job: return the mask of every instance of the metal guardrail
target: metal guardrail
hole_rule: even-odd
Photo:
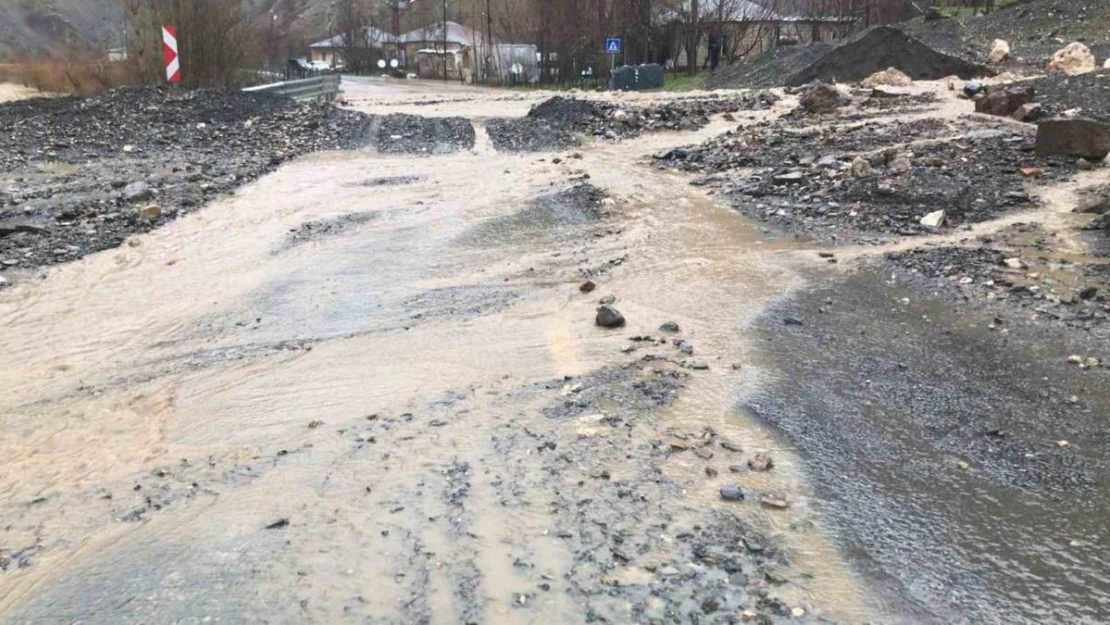
[[[288,81],[247,88],[242,91],[258,93],[269,93],[288,96],[298,101],[310,101],[308,100],[331,102],[338,96],[340,85],[340,76],[336,74],[326,74],[306,79]]]

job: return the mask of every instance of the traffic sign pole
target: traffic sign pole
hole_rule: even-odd
[[[167,25],[162,28],[163,34],[163,47],[165,67],[167,79],[168,83],[179,83],[181,80],[180,63],[176,27],[172,25]]]
[[[615,68],[615,60],[617,55],[621,53],[622,46],[622,42],[620,38],[609,37],[606,41],[605,47],[610,59],[610,84],[612,84],[612,75]]]

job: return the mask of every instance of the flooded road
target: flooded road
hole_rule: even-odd
[[[53,268],[0,294],[0,444],[5,456],[0,491],[0,621],[14,623],[376,622],[380,623],[730,622],[746,611],[749,617],[873,621],[876,609],[823,530],[791,448],[735,406],[763,373],[746,359],[749,326],[767,303],[799,285],[797,251],[771,240],[677,175],[656,172],[646,164],[651,152],[716,134],[731,125],[718,119],[699,133],[663,133],[614,144],[587,145],[576,155],[500,155],[490,150],[482,132],[474,153],[418,158],[345,151],[302,158],[232,195],[121,247]],[[586,177],[611,200],[597,216],[560,200]],[[529,100],[466,93],[488,115],[522,114]],[[735,484],[789,504],[787,509],[720,500],[719,489]],[[594,326],[595,307],[610,295],[629,325],[615,332]],[[373,86],[352,85],[351,104],[377,113]],[[747,468],[758,453],[774,458],[770,473]],[[658,330],[667,321],[682,327],[677,335]],[[585,295],[578,287],[589,278],[598,288]]]
[[[1105,179],[1105,168],[1083,172],[1070,182],[1034,189],[1041,205],[947,233],[832,250],[747,221],[713,190],[653,166],[651,155],[781,115],[795,103],[713,119],[700,131],[662,132],[541,154],[498,154],[483,129],[492,118],[520,116],[551,94],[350,78],[345,106],[368,113],[466,117],[477,130],[473,149],[425,158],[348,150],[301,157],[228,196],[112,250],[26,274],[0,293],[0,623],[220,623],[1101,623],[1110,609],[1106,410],[1110,409],[1106,367],[1068,368],[1069,354],[1110,357],[1107,325],[1044,326],[1037,310],[978,307],[884,257],[885,252],[928,251],[998,236],[1027,255],[1082,257],[1084,242],[1069,232],[1076,190]],[[963,122],[970,105],[941,88],[936,106],[913,114]],[[603,330],[594,319],[604,301],[624,314],[626,326]],[[575,94],[642,105],[682,96]],[[1035,220],[1023,243],[1003,233]]]

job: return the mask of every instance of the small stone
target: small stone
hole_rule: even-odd
[[[6,288],[7,287],[11,285],[11,281],[7,278],[3,276],[0,276],[0,289]]]
[[[970,464],[967,462],[962,460],[957,462],[957,467],[962,470],[966,470],[970,469]]]
[[[670,333],[677,333],[681,331],[680,327],[677,323],[673,322],[665,322],[659,327],[660,331]]]
[[[683,361],[683,366],[690,369],[695,370],[708,370],[709,368],[708,364],[704,363],[704,362],[691,359],[687,359]]]
[[[973,98],[985,90],[985,85],[979,80],[971,80],[965,84],[963,91],[964,95],[969,98]]]
[[[614,304],[616,300],[616,297],[612,295],[606,295],[599,300],[599,304],[607,306]]]
[[[770,470],[774,467],[774,463],[771,457],[765,453],[758,453],[752,458],[748,460],[748,465],[751,470],[759,472],[765,472]]]
[[[1024,177],[1042,178],[1045,174],[1045,170],[1043,168],[1033,167],[1021,168],[1021,172]]]
[[[710,467],[706,467],[705,472],[706,476],[712,478],[717,477],[718,473],[717,469]]]
[[[606,328],[617,328],[624,327],[626,323],[625,319],[621,313],[614,308],[606,305],[598,307],[595,321],[598,326]]]
[[[856,157],[852,162],[850,171],[853,177],[858,178],[863,178],[868,176],[871,174],[872,170],[870,163],[865,159],[861,157]]]
[[[921,225],[931,228],[938,228],[944,225],[946,221],[946,213],[943,209],[938,211],[932,212],[924,216],[920,221]]]
[[[739,486],[733,485],[720,488],[719,493],[721,499],[725,501],[743,501],[745,498],[745,493]]]
[[[1097,368],[1101,366],[1101,362],[1099,358],[1095,357],[1088,357],[1084,362],[1087,368]]]
[[[138,211],[138,216],[143,221],[149,222],[157,220],[162,215],[162,210],[160,206],[153,204],[142,207]]]
[[[579,288],[580,292],[585,293],[589,293],[595,290],[597,285],[591,281],[587,281],[582,283]]]
[[[1083,364],[1084,360],[1082,356],[1078,355],[1072,355],[1067,358],[1067,363],[1078,365]]]
[[[1027,268],[1026,264],[1019,258],[1008,258],[1004,260],[1004,264],[1009,268],[1013,269],[1020,270]]]
[[[794,607],[791,611],[791,615],[795,618],[800,618],[804,617],[806,613],[805,609],[798,607]]]
[[[789,508],[789,503],[784,499],[770,495],[766,495],[761,500],[761,504],[766,508],[782,510]]]
[[[123,190],[122,194],[124,199],[129,202],[138,202],[152,198],[154,193],[147,183],[139,181],[128,184]]]
[[[1069,446],[1069,442],[1066,440],[1059,440],[1055,442],[1056,446],[1060,448],[1064,448]]]
[[[793,326],[803,326],[803,321],[797,317],[791,316],[785,316],[783,320],[784,325]]]

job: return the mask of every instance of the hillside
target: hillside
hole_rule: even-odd
[[[70,38],[95,46],[106,46],[119,37],[123,26],[122,19],[115,0],[0,0],[0,60],[40,55],[56,47],[58,43]]]

